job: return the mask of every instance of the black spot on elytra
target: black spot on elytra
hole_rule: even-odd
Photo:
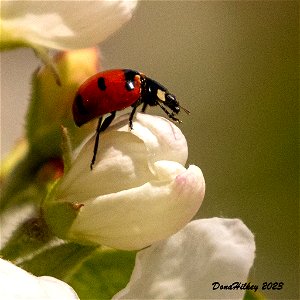
[[[136,75],[138,75],[140,74],[136,71],[135,71],[128,69],[124,69],[123,72],[124,72],[125,82],[125,88],[129,91],[135,90],[134,89],[135,85],[135,81],[134,80]]]
[[[104,77],[100,77],[99,79],[98,77],[97,85],[98,83],[98,88],[103,91],[106,90],[106,86]]]
[[[87,114],[89,113],[85,107],[84,107],[83,103],[83,99],[81,95],[79,94],[77,94],[75,100],[76,106],[78,110],[79,113],[82,114]]]

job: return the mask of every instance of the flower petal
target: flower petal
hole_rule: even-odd
[[[79,299],[77,295],[73,289],[68,285],[62,281],[52,277],[45,276],[37,277],[28,273],[20,268],[9,262],[2,259],[0,259],[0,284],[1,298],[6,300],[11,299],[41,299],[45,300],[50,299],[56,300],[57,299]]]
[[[167,165],[165,161],[157,169],[158,178],[165,178],[161,181],[156,179],[146,183],[138,187],[98,197],[83,206],[70,229],[69,234],[69,238],[86,240],[102,244],[119,249],[129,250],[140,249],[149,245],[158,240],[164,239],[177,231],[190,221],[190,220],[197,212],[203,200],[205,187],[204,179],[201,170],[195,166],[190,166],[187,170],[181,165],[175,162]]]
[[[1,1],[2,30],[9,33],[16,40],[26,41],[30,44],[35,44],[51,48],[62,49],[67,49],[82,48],[94,46],[105,39],[111,34],[120,28],[126,22],[131,18],[132,13],[136,6],[137,1],[107,1],[103,0],[99,1]]]
[[[188,155],[188,149],[186,140],[182,133],[180,129],[171,122],[165,118],[161,117],[157,117],[153,121],[153,116],[148,114],[137,114],[136,119],[138,121],[134,128],[132,132],[143,140],[150,154],[150,163],[153,163],[159,160],[164,160],[175,161],[183,165],[186,163]],[[148,132],[144,132],[146,128]]]
[[[147,151],[143,141],[138,138],[134,135],[128,132],[109,131],[100,136],[100,144],[96,163],[92,171],[90,169],[90,162],[92,157],[94,144],[94,137],[86,144],[75,160],[70,170],[63,179],[58,194],[58,201],[64,201],[84,203],[95,197],[102,195],[119,192],[123,190],[132,188],[143,184],[154,178],[148,167],[147,160]]]
[[[254,236],[246,226],[239,219],[231,219],[214,218],[193,221],[180,231],[166,240],[154,244],[148,248],[141,251],[137,254],[135,267],[127,287],[115,295],[113,299],[211,299],[242,299],[245,291],[241,289],[231,290],[213,289],[212,283],[217,282],[223,285],[229,285],[235,282],[245,283],[250,269],[253,263],[255,255],[255,249]]]

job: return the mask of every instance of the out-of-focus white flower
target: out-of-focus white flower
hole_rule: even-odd
[[[100,143],[96,162],[92,171],[90,169],[90,164],[94,143],[94,137],[86,143],[72,165],[70,171],[66,174],[56,192],[55,202],[66,202],[82,204],[80,210],[68,232],[67,238],[90,241],[125,250],[140,249],[165,238],[176,232],[186,225],[197,212],[203,200],[205,188],[204,178],[201,171],[197,166],[191,165],[186,170],[184,166],[187,159],[187,146],[185,138],[179,128],[165,118],[143,114],[137,114],[132,131],[128,131],[128,115],[124,115],[109,127],[100,137]]]
[[[121,299],[242,299],[246,289],[241,288],[242,284],[246,283],[249,271],[254,262],[255,252],[254,236],[241,220],[235,219],[212,218],[193,221],[180,231],[166,240],[158,242],[138,253],[136,259],[135,267],[128,285],[113,297],[114,300]],[[236,289],[221,289],[220,285],[232,285],[234,282]],[[219,282],[219,287],[216,283],[213,287],[214,282]]]
[[[129,1],[124,0],[120,1],[98,0],[93,1],[1,1],[1,40],[3,44],[13,44],[36,45],[50,48],[61,49],[71,49],[89,47],[94,46],[105,39],[111,34],[120,28],[126,22],[130,19],[137,3],[135,0]]]
[[[79,299],[76,293],[70,286],[63,282],[53,277],[46,276],[38,277],[32,275],[11,263],[0,258],[0,287],[1,299],[9,300],[24,299],[41,299],[46,300],[51,299],[55,300],[60,299],[66,300],[71,299]]]

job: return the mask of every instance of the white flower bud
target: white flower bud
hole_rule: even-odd
[[[94,136],[83,147],[74,162],[69,172],[65,175],[56,193],[56,201],[83,204],[68,232],[67,237],[72,239],[89,241],[125,250],[140,249],[165,238],[176,232],[188,223],[198,210],[204,197],[205,185],[201,170],[196,166],[192,165],[188,168],[184,168],[187,158],[187,146],[185,138],[179,129],[172,123],[164,118],[145,114],[137,114],[132,131],[128,130],[128,115],[123,116],[115,121],[100,137],[100,142],[96,161],[92,172],[90,168],[90,162],[92,155],[94,143]]]

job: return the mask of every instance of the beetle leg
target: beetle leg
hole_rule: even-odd
[[[101,116],[99,119],[96,131],[96,135],[94,147],[93,153],[93,157],[90,166],[91,171],[92,169],[96,159],[98,149],[100,134],[102,132],[106,129],[107,129],[113,120],[115,116],[116,112],[114,112],[116,111],[112,112],[110,116],[109,116],[102,122],[103,117]]]
[[[97,127],[96,132],[95,144],[94,145],[93,156],[90,166],[91,171],[93,169],[93,165],[96,159],[97,152],[98,148],[100,132],[101,132],[102,116],[99,117],[101,118],[99,118]]]
[[[157,103],[160,107],[167,115],[168,117],[174,121],[176,121],[178,123],[182,123],[182,121],[175,117],[174,114],[169,112],[163,105],[158,102]]]
[[[143,114],[145,112],[148,105],[145,101],[143,104],[142,110]]]
[[[112,111],[114,112],[111,112],[110,116],[107,117],[103,122],[100,129],[100,132],[102,132],[108,128],[108,127],[111,123],[115,117],[116,113],[116,111]]]
[[[133,108],[129,118],[129,127],[131,131],[133,128],[133,118],[136,112],[136,110],[137,106],[133,106]]]

